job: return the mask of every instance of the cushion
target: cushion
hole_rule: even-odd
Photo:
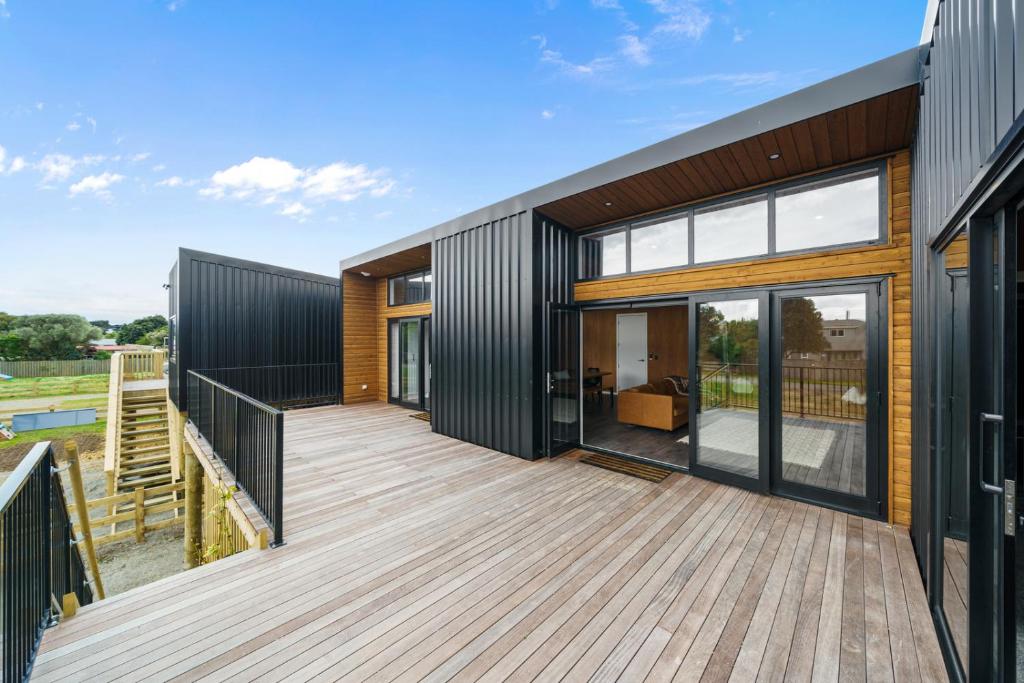
[[[663,381],[665,382],[667,388],[679,395],[688,396],[689,392],[689,382],[687,377],[683,376],[674,375],[665,377]]]

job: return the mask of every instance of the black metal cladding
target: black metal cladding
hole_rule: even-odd
[[[176,357],[169,362],[172,397],[180,410],[187,410],[187,384],[185,380],[188,370],[334,364],[338,371],[329,373],[327,393],[337,398],[340,394],[341,343],[340,338],[340,284],[337,279],[278,267],[189,250],[181,248],[177,265],[177,308],[169,312],[177,317],[173,342]],[[303,377],[311,378],[308,392],[291,385],[289,399],[301,403],[303,398],[321,397],[325,393],[323,373],[297,373],[300,383]]]
[[[1024,108],[1024,52],[1014,48],[1024,42],[1024,28],[1014,16],[1013,0],[942,0],[939,4],[931,43],[923,54],[917,131],[912,154],[912,211],[913,307],[912,358],[913,391],[912,420],[912,531],[922,572],[927,578],[928,524],[931,514],[932,448],[930,402],[933,367],[932,324],[929,314],[929,241],[944,231],[963,224],[989,183],[986,174],[1020,126],[1018,121]]]
[[[533,380],[536,366],[534,319],[534,243],[530,213],[523,211],[435,241],[433,248],[434,295],[432,321],[433,379],[432,416],[434,429],[439,433],[528,459],[535,457],[537,448],[533,407],[535,387]]]

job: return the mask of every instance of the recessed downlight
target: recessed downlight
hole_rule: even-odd
[[[782,155],[778,152],[773,152],[768,155],[769,160],[778,160],[781,156]]]
[[[603,204],[607,207],[611,207],[613,203],[611,201],[607,201]]]

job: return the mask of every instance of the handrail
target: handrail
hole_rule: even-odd
[[[283,543],[283,412],[224,384],[193,370],[187,372],[189,409],[188,421],[209,444],[213,452],[235,479],[236,484],[248,497],[273,530],[275,546]]]
[[[107,494],[111,496],[117,472],[119,458],[120,432],[120,408],[123,383],[123,371],[122,354],[118,352],[112,356],[108,394],[107,421],[104,460],[104,469],[107,479]]]
[[[717,375],[730,367],[731,363],[725,363],[716,369],[712,372],[706,375],[701,376],[700,379],[702,382]]]
[[[0,616],[3,624],[3,636],[0,640],[0,681],[20,681],[28,678],[44,629],[54,624],[62,609],[73,609],[75,601],[82,605],[92,603],[93,593],[88,584],[82,557],[76,543],[65,496],[50,442],[42,442],[35,445],[0,487]]]

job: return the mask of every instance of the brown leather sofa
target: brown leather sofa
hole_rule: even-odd
[[[618,397],[618,422],[672,431],[688,423],[689,407],[688,396],[680,395],[668,386],[658,386],[650,384],[645,384],[620,391]]]

